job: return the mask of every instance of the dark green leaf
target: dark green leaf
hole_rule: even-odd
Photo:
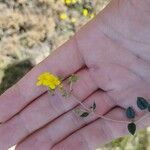
[[[96,108],[96,103],[94,101],[93,105],[92,109],[93,108],[94,111]]]
[[[94,102],[92,106],[89,108],[95,110],[96,108],[96,103]]]
[[[89,112],[84,112],[79,116],[82,117],[87,117],[89,114]]]
[[[150,113],[150,105],[149,103],[148,110]]]
[[[135,123],[131,122],[133,123],[129,123],[128,126],[128,131],[133,135],[134,135],[136,131],[136,127]]]
[[[142,97],[137,97],[137,106],[142,110],[147,109],[149,104],[148,105],[148,101]]]
[[[126,111],[126,114],[127,118],[131,119],[135,118],[135,112],[132,107],[128,107]]]

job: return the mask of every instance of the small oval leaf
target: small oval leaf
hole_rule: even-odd
[[[82,117],[87,117],[89,114],[89,112],[84,112],[79,116]]]
[[[126,111],[126,114],[127,118],[131,119],[135,118],[135,112],[132,107],[128,107]]]
[[[129,123],[128,126],[128,131],[133,135],[134,135],[136,131],[136,127],[135,123],[131,122],[133,123]]]
[[[96,108],[96,103],[94,101],[93,106],[93,110],[97,109]]]
[[[137,97],[137,106],[142,110],[147,109],[149,104],[148,105],[148,101],[142,97]]]

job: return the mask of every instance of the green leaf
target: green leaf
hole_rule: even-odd
[[[96,103],[94,101],[93,104],[90,108],[90,109],[95,110],[96,108]]]
[[[131,119],[135,118],[135,112],[133,108],[132,107],[128,107],[126,111],[126,114],[127,118]]]
[[[133,136],[135,134],[136,130],[136,124],[132,122],[133,123],[129,123],[128,126],[128,130]]]
[[[147,109],[149,104],[148,105],[148,101],[142,97],[137,97],[137,106],[142,110]]]
[[[73,82],[74,83],[78,80],[78,76],[74,74],[72,74],[69,78],[69,83]]]
[[[96,108],[96,103],[94,102],[92,107],[94,111]]]
[[[84,112],[79,116],[82,117],[87,117],[89,114],[89,112]]]

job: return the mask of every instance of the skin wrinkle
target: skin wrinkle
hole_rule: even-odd
[[[99,86],[94,78],[94,77],[92,77],[92,75],[90,72],[91,79],[92,78],[93,78],[93,82],[97,85],[95,86],[97,86],[105,92],[112,91],[114,90],[112,89],[108,89],[104,88],[106,89],[99,87]],[[89,69],[92,71],[97,70],[99,67],[96,65],[92,65],[88,67],[90,68]]]
[[[147,61],[143,58],[138,55],[140,54],[137,54],[134,52],[129,48],[127,48],[120,43],[119,41],[115,40],[115,36],[114,38],[111,37],[112,35],[117,33],[120,37],[120,34],[123,39],[123,40],[130,41],[126,39],[128,38],[126,37],[122,34],[114,29],[113,27],[109,26],[110,29],[111,27],[111,31],[113,31],[110,36],[109,33],[105,33],[108,31],[101,30],[104,35],[105,36],[112,41],[116,43],[121,46],[126,50],[128,49],[129,51],[127,52],[129,52],[135,56],[136,57],[140,59],[147,64],[149,64],[150,66],[150,62]],[[129,39],[136,43],[139,43],[145,45],[150,45],[149,43],[144,43],[140,41],[133,41],[133,39]]]
[[[53,140],[51,135],[47,130],[48,136],[48,138],[51,143],[51,147],[50,145],[51,149],[53,146],[53,144],[54,146],[56,142]],[[46,132],[46,131],[45,130],[45,132]]]
[[[139,43],[145,45],[150,45],[149,43],[137,40],[130,37],[127,37],[122,33],[118,31],[112,26],[109,24],[107,23],[109,22],[105,23],[107,22],[103,19],[101,19],[101,24],[102,22],[104,28],[104,26],[108,26],[106,27],[109,28],[109,32],[111,31],[112,32],[111,35],[116,35],[114,34],[120,35],[118,36],[123,38],[123,40],[133,41],[131,42]],[[106,37],[110,37],[108,38],[112,40],[114,38],[112,37],[111,37],[109,33],[107,33],[106,34],[106,30],[107,29],[103,30],[100,28],[99,28],[104,35],[106,35]]]
[[[129,68],[123,65],[121,65],[117,63],[109,62],[108,64],[109,64],[115,65],[125,69],[129,71],[129,72],[133,74],[137,77],[143,81],[147,84],[147,81],[146,81],[140,76],[135,72],[133,71]],[[116,90],[114,89],[107,89],[109,90],[105,90],[105,92],[110,92],[111,90],[111,92]],[[104,63],[102,64],[107,64],[106,62],[101,62],[101,64]],[[96,66],[96,70],[97,69],[100,67]],[[91,68],[93,68],[92,66]],[[94,67],[94,69],[95,69],[95,68]],[[149,85],[149,84],[148,83],[148,85]]]
[[[56,99],[51,101],[49,99],[49,102],[52,106],[53,107],[55,112],[56,112],[57,116],[61,115],[60,114],[60,112],[65,112],[68,110],[64,107],[66,106],[62,103],[63,99],[61,95],[60,97],[60,95],[57,91],[54,96],[55,96]],[[58,103],[56,102],[59,101]],[[59,107],[58,106],[59,103]],[[63,104],[63,108],[62,106]],[[57,109],[59,108],[59,110]],[[56,104],[57,104],[57,105],[56,106]],[[51,108],[51,107],[50,106],[50,108]],[[61,109],[61,110],[60,111],[60,109]]]
[[[122,68],[123,68],[129,71],[130,73],[134,74],[134,75],[145,83],[149,85],[149,83],[145,80],[144,79],[144,78],[129,68],[123,65],[116,63],[112,63],[110,64],[114,64],[121,67]]]
[[[13,91],[16,95],[15,97],[20,97],[21,100],[25,101],[25,95],[21,93],[24,93],[21,91],[18,83],[17,83],[12,87],[11,91],[12,89]],[[1,122],[1,123],[5,123],[9,121],[9,119],[10,121],[12,117],[10,117],[6,120],[2,121]],[[27,106],[24,106],[24,108],[22,108],[19,112],[23,111],[21,110],[28,106],[29,105],[25,105]],[[14,114],[13,117],[17,115],[15,114]],[[14,91],[15,88],[15,93]],[[1,119],[3,120],[3,118]],[[5,93],[4,92],[4,94],[5,94]],[[6,94],[7,94],[7,93],[6,92]],[[5,118],[4,117],[4,119],[5,119]]]
[[[80,122],[79,121],[79,116],[76,115],[74,111],[75,110],[71,110],[72,112],[69,117],[71,118],[71,120],[75,123],[73,123],[77,128]],[[83,126],[84,126],[84,125],[83,124]]]
[[[93,80],[96,85],[101,89],[104,91],[102,92],[107,92],[115,90],[113,89],[108,88],[110,89],[108,89],[104,88],[106,89],[99,87],[99,85],[95,83],[97,83],[95,79],[94,78],[93,76]],[[94,70],[96,70],[100,68],[96,65],[92,65],[88,68],[90,68],[90,70],[94,72]],[[90,75],[92,76],[91,72]],[[109,78],[109,77],[108,76],[108,78]]]
[[[103,90],[101,91],[106,92],[106,90],[105,90],[100,87],[99,86],[96,82],[94,78],[92,76],[90,72],[90,70],[94,70],[99,68],[97,67],[99,66],[95,65],[93,66],[89,67],[91,66],[87,67],[89,68],[89,76],[91,77],[92,81],[96,86],[100,88],[100,90]]]
[[[76,133],[74,132],[72,133],[71,133],[67,136],[63,138],[63,139],[58,142],[54,142],[54,143],[51,147],[52,150],[55,146],[58,147],[55,145],[60,145],[58,144],[62,142],[74,134]],[[88,150],[90,150],[89,147],[88,142],[87,142],[85,138],[81,132],[78,133],[83,137],[81,139],[83,140],[80,142],[85,143],[87,143],[83,145],[86,145],[88,148]],[[79,129],[75,131],[78,131],[82,128]],[[88,145],[88,146],[87,146],[87,145]]]
[[[15,114],[3,123],[10,121],[8,120],[12,120],[10,119],[18,115],[18,114],[22,114],[20,113],[32,103],[38,99],[42,96],[46,95],[47,91],[46,91],[42,93],[31,101],[27,104],[24,106],[23,107],[17,114]],[[24,102],[26,98],[25,99],[25,95],[21,94],[24,92],[20,91],[20,88],[18,83],[17,83],[13,86],[17,86],[15,88],[17,92],[19,97],[21,97],[20,100],[21,98]],[[17,89],[18,89],[18,90],[17,91]]]
[[[116,136],[116,134],[113,129],[114,128],[110,128],[110,124],[112,123],[105,120],[102,121],[104,121],[106,126],[107,126],[107,129],[111,130],[108,132],[112,134],[111,138],[112,136],[112,139],[114,139],[122,137],[124,135],[128,135],[128,132],[126,126],[125,128],[126,125],[125,124],[121,125],[125,127],[121,127],[123,128],[122,131],[123,132],[118,133],[120,134]],[[107,113],[106,116],[108,114],[109,116],[109,112],[114,111],[112,110],[116,111],[120,111],[119,112],[118,114],[122,115],[120,116],[118,117],[121,118],[121,116],[123,117],[127,117],[124,115],[124,113],[126,110],[127,109],[120,106],[116,106],[116,107]],[[111,140],[110,137],[109,139]]]
[[[105,141],[110,141],[110,139],[116,139],[116,135],[110,127],[109,124],[111,123],[107,122],[109,121],[103,120],[103,122],[105,126],[102,126],[103,131],[104,129],[103,133],[104,131],[106,138],[109,139]],[[107,130],[106,131],[106,129],[107,129]]]
[[[51,147],[53,148],[53,147],[65,139],[71,135],[75,132],[76,132],[76,130],[71,133],[68,134],[70,135],[68,135],[65,137],[64,137],[60,140],[56,142],[57,141],[53,141],[53,143]],[[56,120],[60,117],[67,114],[67,113],[71,111],[75,108],[77,107],[75,105],[75,107],[62,114],[62,115],[56,118],[52,121],[50,122],[54,122],[54,120]],[[72,120],[74,121],[73,118]],[[79,130],[78,128],[77,130]],[[48,122],[48,124],[49,124],[49,123]]]
[[[91,76],[89,72],[89,68],[87,68],[87,73],[90,79],[94,85],[95,87],[99,88],[95,83],[94,81],[93,83],[93,78]],[[82,81],[84,82],[85,86],[85,88],[88,88],[89,87],[87,82],[85,82],[84,78]]]
[[[76,49],[78,52],[77,52],[79,55],[81,59],[82,61],[83,59],[83,64],[85,64],[84,68],[85,67],[87,67],[86,64],[85,60],[82,54],[81,53],[81,52],[78,41],[77,34],[77,32],[74,36],[74,38]]]
[[[84,63],[88,69],[87,71],[89,72],[90,69],[87,65],[87,63],[85,59],[81,53],[81,49],[80,49],[78,41],[77,34],[75,34],[75,37],[74,35],[76,44],[77,49],[80,54],[81,57],[82,55],[82,60],[84,60]],[[94,79],[92,77],[90,73],[89,74],[89,75],[93,83],[98,87],[99,87],[96,83]],[[102,88],[102,90],[103,90],[103,89]]]
[[[66,137],[64,137],[62,139],[58,141],[51,140],[54,142],[52,143],[51,148],[53,148],[56,145],[74,133],[75,131],[73,133],[69,133],[69,135],[66,136]],[[70,112],[72,109],[68,110],[68,111],[62,114],[59,116],[51,121],[52,123],[60,117],[68,113],[68,112]],[[47,123],[48,126],[50,124],[50,122]],[[75,108],[76,106],[73,109]],[[49,135],[51,135],[49,134]],[[79,130],[79,129],[78,129]],[[49,133],[49,132],[48,132]]]
[[[122,1],[118,0],[118,4],[117,2],[118,7],[118,11],[119,13],[120,3]]]
[[[150,62],[146,61],[138,55],[134,53],[133,51],[128,49],[129,50],[128,52],[129,52],[134,55],[135,57],[142,61],[141,63],[143,62],[143,63],[145,63],[145,64],[150,64]],[[104,32],[103,33],[108,39],[112,40],[113,42],[117,42],[117,44],[119,44],[120,45],[120,43],[113,39],[112,39],[113,38]],[[143,77],[136,73],[136,72],[135,72],[130,69],[131,72],[134,73],[135,75],[138,75],[139,77],[143,81],[147,84],[147,81],[144,80]],[[124,48],[125,48],[125,50],[127,50],[123,45]],[[122,66],[119,63],[118,65]],[[128,68],[129,71],[129,68]],[[122,45],[121,45],[122,46]],[[122,65],[123,66],[123,65]],[[125,66],[124,67],[125,67]]]
[[[112,27],[110,26],[108,27],[112,30],[110,31],[114,31],[111,33],[112,35],[117,33],[120,37],[120,34],[123,39],[124,40],[129,41],[129,40],[139,44],[139,43],[143,45],[150,45],[149,43],[146,43],[139,41],[126,37],[120,32],[119,32]],[[109,36],[109,33],[104,32],[106,31],[101,30],[104,35],[111,40],[121,46],[126,50],[127,50],[126,47],[125,47],[118,41],[114,39],[116,38],[112,38],[110,34]],[[140,59],[147,64],[150,64],[150,62],[149,62],[145,60],[137,54],[134,52],[129,48],[127,49],[130,51],[127,51],[132,53],[130,54],[132,54],[136,57]]]
[[[105,141],[107,141],[111,138],[109,137],[114,138],[115,136],[112,131],[108,125],[109,122],[103,119],[100,123],[104,125],[101,125],[102,129],[101,127],[103,134],[104,136],[105,134],[105,138],[108,139]],[[108,113],[109,113],[109,112],[108,111]],[[100,130],[100,129],[99,128],[99,130]],[[107,129],[107,130],[106,131],[106,129]]]
[[[90,147],[88,140],[87,140],[85,135],[81,132],[80,131],[80,135],[84,138],[82,138],[83,140],[83,144],[85,142],[86,147],[87,145],[87,150],[91,150]]]
[[[135,4],[138,4],[137,1],[132,2],[134,1],[132,0],[128,0],[128,3],[131,5],[133,5],[131,6],[135,8],[133,9],[139,9],[137,10],[144,12],[142,11],[150,13],[149,9],[147,10],[141,10],[138,6],[137,8]],[[146,0],[144,2],[149,8],[150,6],[150,2]],[[140,6],[140,5],[139,4],[139,6]]]
[[[117,11],[118,10],[118,15],[120,12],[119,11],[123,11],[119,9],[122,7],[120,6],[124,5],[127,6],[128,0],[122,0],[118,0],[117,6],[118,5]],[[125,4],[120,4],[123,3]],[[132,0],[129,0],[130,1]]]
[[[87,65],[87,63],[84,57],[83,58],[83,54],[81,52],[80,45],[78,41],[77,33],[74,35],[77,48],[78,51],[82,57],[82,58],[84,61],[84,63],[88,69],[90,69]],[[98,85],[94,82],[96,86]],[[91,79],[93,79],[92,76]]]
[[[97,91],[99,89],[97,89],[94,91],[89,95],[82,100],[80,100],[80,99],[74,92],[73,90],[71,95],[74,97],[74,98],[79,100],[79,101],[83,102],[89,97]],[[78,106],[80,104],[76,104],[74,107]],[[91,77],[90,79],[92,79]],[[97,85],[97,87],[98,87],[98,86]]]
[[[27,126],[26,121],[25,123],[23,116],[22,118],[22,113],[20,111],[17,116],[18,116],[19,120],[21,121],[23,126],[27,133],[27,135],[30,135],[32,133],[32,129],[31,131]]]
[[[142,61],[144,62],[142,63],[150,64],[150,63],[146,61],[140,57],[138,57],[140,56],[136,54],[132,51],[127,51],[132,53],[130,54],[132,54],[136,57]],[[109,36],[107,32],[107,34],[102,30],[101,30],[104,35],[108,38],[114,41],[114,39],[111,39],[113,38]],[[147,81],[144,81],[143,77],[139,75],[138,75],[141,80],[143,80],[147,85]],[[134,73],[137,77],[137,73],[133,71],[131,72]],[[93,67],[89,67],[89,69],[93,68]],[[119,45],[121,44],[117,42]],[[95,80],[94,83],[96,84]],[[109,90],[114,90],[112,89],[111,89]],[[92,76],[91,78],[93,79]],[[121,35],[121,33],[119,34]],[[137,40],[136,42],[138,42]],[[118,31],[118,33],[119,33],[119,32]],[[122,35],[123,36],[123,33]],[[123,38],[124,38],[125,37],[123,37]],[[115,39],[115,41],[116,41],[116,40]],[[94,67],[94,68],[95,68],[96,67]],[[130,71],[131,71],[131,70],[130,69]],[[91,74],[90,73],[90,75],[91,75]],[[105,90],[104,89],[104,91],[105,91]],[[108,91],[108,90],[107,89],[107,91]]]
[[[113,99],[111,95],[109,95],[109,91],[108,92],[104,92],[104,94],[106,94],[109,98],[108,99],[113,103],[113,106],[116,106],[117,104],[113,97]],[[112,105],[110,103],[107,104]],[[106,100],[105,101],[106,101]],[[107,103],[107,102],[106,102]]]

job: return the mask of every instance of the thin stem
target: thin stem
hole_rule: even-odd
[[[129,121],[125,121],[117,120],[107,117],[104,116],[100,114],[96,113],[93,111],[92,111],[96,116],[106,120],[115,122],[120,123],[129,123]],[[80,106],[81,104],[85,109],[86,110],[89,112],[91,112],[91,110],[87,107],[80,101],[77,99],[76,100],[79,104],[80,102]]]
[[[69,92],[72,92],[73,88],[72,90],[73,82],[70,83]]]
[[[91,111],[91,109],[90,109],[81,102],[80,100],[76,99],[75,99],[84,109],[90,113],[91,112],[96,115],[96,116],[106,120],[109,121],[111,121],[119,123],[123,123],[127,124],[131,122],[132,121],[126,121],[118,120],[103,116],[103,115],[93,112],[95,111]],[[143,119],[149,115],[149,113],[145,115],[139,119],[134,122],[138,123],[143,120]],[[73,84],[73,82],[71,82],[69,88],[69,94],[71,94],[73,90],[72,88]]]
[[[101,117],[101,118],[106,120],[115,122],[120,123],[126,123],[126,124],[130,123],[130,121],[126,121],[111,119],[113,118],[106,117],[100,114],[96,113],[93,111],[92,111],[96,116]],[[139,119],[134,122],[137,123],[137,124],[142,121],[142,120],[150,115],[150,113],[148,113],[144,115]],[[80,103],[87,111],[91,112],[91,110],[85,106],[82,102],[76,99],[76,102],[77,100],[79,104]]]
[[[141,118],[134,122],[138,123],[137,124],[150,115],[150,113],[146,113],[148,114],[143,115]]]
[[[106,120],[115,122],[120,123],[129,123],[129,121],[125,121],[117,120],[103,116],[103,115],[95,113],[96,112],[92,111],[95,115],[101,118]],[[75,99],[86,111],[91,112],[91,109],[90,109],[83,104],[80,100],[76,99]],[[73,90],[72,87],[73,83],[71,81],[70,85],[69,92],[70,94]]]
[[[90,109],[85,106],[82,102],[77,99],[74,99],[82,106],[83,106],[84,109],[88,111],[92,111]]]

